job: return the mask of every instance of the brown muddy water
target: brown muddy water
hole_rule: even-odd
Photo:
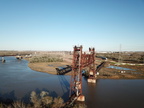
[[[48,91],[51,96],[55,97],[60,96],[66,101],[68,100],[69,92],[69,86],[70,76],[57,75],[53,75],[45,73],[35,71],[31,70],[28,66],[28,62],[25,60],[20,60],[14,59],[16,58],[11,56],[9,57],[5,57],[6,62],[4,63],[0,62],[0,101],[8,100],[9,99],[18,100],[22,100],[28,103],[31,91],[35,91],[38,93],[42,91],[42,90],[47,91]],[[88,84],[85,78],[83,78],[83,93],[85,96],[86,100],[85,102],[88,107],[89,108],[144,108],[144,80],[134,79],[136,80],[128,80],[120,79],[116,80],[108,79],[98,79],[96,84]]]

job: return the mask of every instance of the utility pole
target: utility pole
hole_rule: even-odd
[[[143,64],[144,62],[144,52],[143,54]]]
[[[119,56],[118,61],[120,65],[122,61],[122,57],[121,48],[121,43],[120,45],[119,52]]]

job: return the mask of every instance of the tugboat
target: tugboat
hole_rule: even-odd
[[[6,60],[5,61],[4,57],[2,57],[2,62],[3,64]]]

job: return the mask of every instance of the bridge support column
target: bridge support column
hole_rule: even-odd
[[[87,81],[89,83],[96,83],[96,79],[94,78],[88,78]]]
[[[89,76],[87,80],[88,83],[96,83],[96,76],[95,69],[91,69],[91,68],[90,66]]]
[[[84,95],[80,95],[79,97],[78,95],[77,101],[83,101],[81,102],[85,101],[85,96]]]
[[[88,83],[96,83],[96,74],[95,73],[91,71],[90,73],[89,71],[89,78],[87,80]]]
[[[75,46],[74,49],[73,56],[73,60],[72,69],[73,69],[71,77],[70,88],[70,97],[72,98],[72,102],[76,100],[77,101],[85,101],[85,97],[82,93],[82,64],[81,66],[82,62],[82,58],[81,60],[82,56],[82,46],[78,47]]]
[[[93,48],[89,48],[90,54],[91,54],[90,59],[91,64],[89,66],[89,75],[87,81],[89,83],[96,83],[96,73],[95,69],[96,71],[95,67],[96,69],[95,64],[95,49]]]

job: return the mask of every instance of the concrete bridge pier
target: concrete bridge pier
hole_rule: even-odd
[[[96,73],[95,75],[94,71],[90,71],[89,74],[89,78],[87,80],[88,83],[96,83]]]
[[[88,83],[96,83],[96,78],[88,78],[87,82],[88,80]]]
[[[79,101],[84,102],[85,100],[85,96],[84,95],[80,95],[79,97],[78,95],[77,101]]]

